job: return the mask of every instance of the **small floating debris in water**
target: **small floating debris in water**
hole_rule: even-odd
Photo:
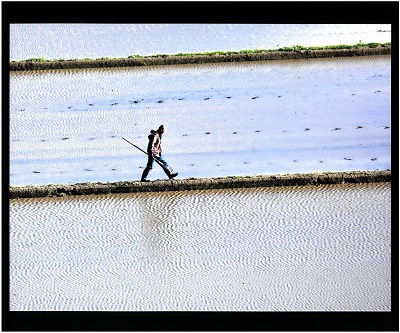
[[[229,99],[233,97],[229,96],[227,98]]]
[[[377,158],[373,158],[370,160],[375,161],[377,160]]]
[[[237,134],[237,132],[233,132],[232,134]]]
[[[334,129],[335,131],[340,130],[343,128],[338,128],[338,127]]]
[[[33,173],[39,174],[41,172],[37,171],[33,171]]]
[[[350,158],[343,158],[346,160],[353,160]]]
[[[208,97],[203,100],[209,100],[211,98]]]
[[[261,132],[260,130],[257,130],[255,131],[256,133]]]
[[[357,126],[356,129],[360,129],[364,127],[362,126]]]
[[[311,128],[306,128],[305,131],[309,131],[310,129]]]
[[[384,129],[389,129],[391,127],[387,126],[384,126]]]
[[[68,137],[64,137],[64,138],[61,139],[63,140],[68,140],[69,138]]]
[[[256,96],[254,97],[252,97],[252,99],[256,99],[260,97]]]
[[[158,103],[164,103],[164,100],[159,100]]]
[[[212,134],[210,132],[206,132],[205,134]]]

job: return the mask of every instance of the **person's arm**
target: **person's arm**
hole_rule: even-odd
[[[150,135],[149,138],[149,142],[147,151],[149,155],[153,156],[154,154],[155,137],[154,135]]]

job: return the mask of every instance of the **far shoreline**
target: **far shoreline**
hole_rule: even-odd
[[[79,183],[71,185],[44,185],[10,186],[9,191],[9,199],[28,198],[61,197],[126,193],[155,192],[198,190],[220,189],[270,187],[299,186],[315,185],[314,186],[333,184],[349,184],[354,183],[359,184],[379,182],[391,182],[391,170],[380,170],[376,171],[357,171],[335,172],[318,172],[298,174],[272,175],[240,176],[209,178],[195,178],[172,180],[157,180],[149,182],[131,181],[125,181],[110,183]]]
[[[66,60],[62,59],[58,60],[32,59],[21,61],[10,61],[9,66],[10,71],[52,70],[65,69],[109,68],[116,67],[160,66],[169,65],[201,64],[235,62],[263,61],[284,60],[310,59],[345,57],[391,55],[391,44],[371,43],[369,44],[359,44],[351,46],[344,45],[321,47],[307,47],[297,46],[275,50],[256,50],[250,51],[228,52],[217,51],[208,53],[194,54],[161,55],[147,56],[132,56],[125,58],[76,59]]]

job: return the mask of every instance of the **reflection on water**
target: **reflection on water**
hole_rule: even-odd
[[[150,257],[158,260],[162,260],[171,256],[177,256],[177,245],[174,240],[174,232],[176,229],[176,221],[178,221],[180,212],[176,209],[179,209],[178,198],[173,196],[167,199],[150,194],[143,197],[138,203],[141,213],[139,218],[142,224],[141,234],[144,246]]]
[[[390,182],[377,184],[306,187],[240,189],[131,194],[84,197],[10,200],[10,309],[16,311],[24,310],[151,311],[175,310],[190,311],[306,311],[310,310],[335,311],[391,311],[391,274],[390,250],[391,192]]]

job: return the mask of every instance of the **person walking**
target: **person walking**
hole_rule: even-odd
[[[141,179],[142,182],[149,182],[147,177],[154,164],[154,159],[161,162],[163,170],[170,179],[176,177],[179,173],[172,173],[173,169],[169,166],[167,162],[162,156],[162,151],[161,144],[163,135],[166,131],[165,125],[160,125],[157,131],[151,130],[149,137],[148,135],[149,142],[147,147],[148,159],[147,165],[143,172]]]

